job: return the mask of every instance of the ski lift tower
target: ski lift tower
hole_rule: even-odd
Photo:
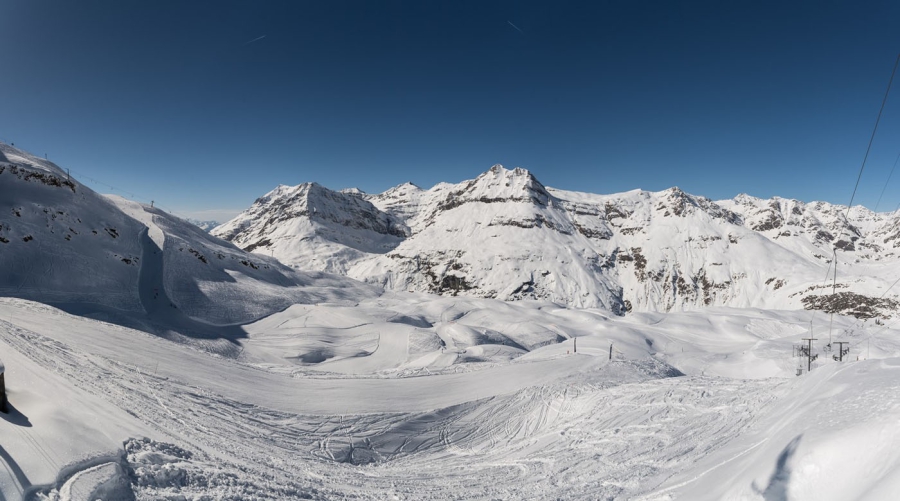
[[[0,361],[0,412],[4,413],[8,413],[7,400],[5,388],[5,378],[4,380],[5,367],[1,359]]]

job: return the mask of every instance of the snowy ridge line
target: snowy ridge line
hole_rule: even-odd
[[[114,192],[120,193],[124,195],[128,195],[130,199],[139,202],[149,205],[152,203],[153,207],[161,209],[174,216],[187,220],[188,218],[179,214],[166,206],[158,204],[155,198],[144,197],[127,190],[117,187],[88,175],[69,169],[67,169],[67,173],[73,174],[79,179],[86,179],[97,185],[105,186]]]
[[[318,185],[281,186],[260,198],[239,216],[211,232],[255,253],[273,255],[290,266],[339,273],[398,292],[414,291],[515,301],[526,299],[544,300],[579,308],[596,307],[621,315],[633,311],[675,311],[717,306],[807,309],[824,308],[817,277],[833,265],[833,254],[847,266],[851,295],[830,300],[847,303],[846,313],[891,316],[892,309],[878,305],[869,314],[853,310],[853,303],[865,304],[898,277],[895,264],[900,260],[900,220],[897,213],[874,213],[864,208],[776,198],[764,200],[745,195],[717,202],[673,188],[659,192],[634,191],[606,196],[545,188],[527,170],[494,167],[477,178],[454,185],[442,183],[428,190],[402,185],[377,195],[331,191]],[[408,235],[383,238],[370,231],[371,221],[408,228]]]

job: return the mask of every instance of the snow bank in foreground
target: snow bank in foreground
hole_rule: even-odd
[[[791,382],[791,388],[779,400],[779,404],[726,446],[705,458],[694,467],[675,476],[660,492],[661,496],[648,499],[690,499],[838,501],[852,499],[881,500],[895,499],[900,489],[900,359],[892,358],[830,366]]]

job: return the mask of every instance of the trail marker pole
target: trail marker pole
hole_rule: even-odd
[[[573,338],[573,346],[574,344],[573,351],[575,353],[577,353],[577,338]]]
[[[613,345],[611,342],[609,350],[609,359],[611,362],[613,349]]]

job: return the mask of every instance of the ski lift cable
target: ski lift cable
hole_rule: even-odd
[[[895,325],[900,322],[900,318],[888,324],[884,325],[876,331],[870,334],[865,338],[851,343],[847,346],[858,346],[865,342],[869,342],[874,336]]]
[[[882,115],[897,71],[898,65],[900,65],[900,53],[898,53],[878,114],[867,147],[859,172],[847,209],[845,220],[849,224],[849,216],[856,193],[858,189],[865,166],[873,144]],[[836,285],[837,269],[837,265],[836,248],[834,248],[834,262],[835,268],[834,279]]]
[[[831,269],[833,264],[837,265],[836,264],[836,255],[833,255],[833,259],[829,263],[828,267],[827,267],[825,276],[823,280],[822,287],[826,287],[829,280],[829,276],[831,275]],[[810,325],[814,321],[818,310],[812,310],[812,315],[810,321]],[[835,278],[836,281],[836,275]]]
[[[900,53],[898,53],[888,84],[876,120],[859,172],[857,180],[848,206],[846,218],[849,219],[849,214],[865,167],[883,112],[885,106],[892,86],[892,83],[896,74],[897,68],[900,63]]]
[[[900,65],[900,53],[898,53],[886,90],[870,137],[851,197],[846,210],[845,219],[849,225],[849,214],[863,174],[880,121],[897,71],[898,65]],[[836,288],[837,268],[837,262],[836,247],[833,247],[834,283],[832,296]],[[814,321],[816,310],[813,310],[812,316],[810,322],[810,327],[812,330],[812,322]],[[827,284],[827,271],[825,283]],[[830,264],[829,270],[832,268]]]
[[[899,277],[896,281],[891,284],[891,286],[886,289],[879,298],[879,299],[883,299],[884,297],[890,289],[894,287],[899,281],[900,283],[900,279]]]
[[[894,163],[887,179],[876,203],[873,212],[877,212],[881,201],[888,185],[894,173],[897,166],[900,161],[900,153],[898,153]]]
[[[153,199],[137,195],[133,193],[96,179],[80,172],[69,169],[70,173],[76,176],[80,179],[85,179],[90,181],[93,183],[105,186],[111,190],[131,196],[132,201],[133,200],[145,203],[149,202],[153,202],[154,207],[162,209],[169,213],[177,216],[177,213],[166,206],[160,204]]]
[[[894,282],[883,292],[881,296],[879,296],[879,299],[883,299],[888,292],[895,286],[899,283],[900,283],[900,278],[899,278]]]

